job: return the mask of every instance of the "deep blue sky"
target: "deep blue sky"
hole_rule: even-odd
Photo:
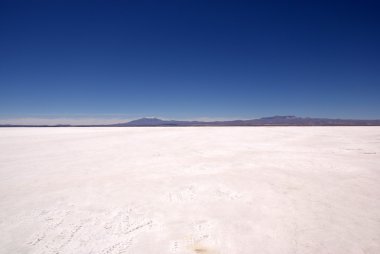
[[[355,118],[380,118],[380,1],[211,1],[80,1],[40,0],[36,1],[0,0],[0,117],[42,116],[99,115],[156,116],[171,118],[197,118],[201,117],[232,118],[244,118],[287,114],[305,116]]]

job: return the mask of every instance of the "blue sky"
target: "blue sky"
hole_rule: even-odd
[[[378,1],[157,1],[34,1],[0,0],[0,118],[74,118],[127,119],[148,116],[182,119],[208,118],[213,119],[252,118],[274,115],[287,115],[352,118],[380,118],[380,5]]]

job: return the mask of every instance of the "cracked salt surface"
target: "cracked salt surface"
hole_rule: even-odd
[[[380,135],[380,127],[264,127],[138,128],[0,128],[0,253],[62,254],[168,253],[206,253],[210,254],[233,253],[291,253],[380,254],[380,147],[378,142]]]

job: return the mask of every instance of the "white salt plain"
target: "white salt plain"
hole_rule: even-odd
[[[227,127],[137,128],[0,128],[0,253],[62,254],[173,253],[219,254],[223,253],[252,254],[256,253],[289,254],[327,253],[336,254],[380,254],[380,127]]]

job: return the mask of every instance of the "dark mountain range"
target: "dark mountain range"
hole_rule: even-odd
[[[217,121],[188,121],[166,120],[155,118],[143,118],[123,123],[104,125],[13,125],[9,124],[5,125],[0,125],[0,127],[137,127],[171,126],[380,126],[380,120],[367,120],[345,119],[314,118],[290,116],[274,116],[270,117],[266,117],[257,119],[245,120]]]

